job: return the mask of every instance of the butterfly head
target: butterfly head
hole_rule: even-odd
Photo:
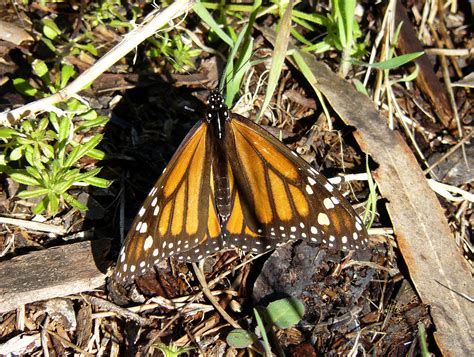
[[[216,91],[212,91],[208,97],[208,109],[206,114],[206,118],[207,122],[211,124],[214,128],[216,134],[219,139],[223,138],[225,134],[225,121],[229,119],[229,111],[224,101],[223,95]]]

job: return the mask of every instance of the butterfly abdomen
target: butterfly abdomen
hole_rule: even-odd
[[[231,192],[227,176],[220,176],[216,175],[214,179],[215,191],[215,200],[218,214],[223,222],[230,216],[231,206],[232,202],[231,201]]]

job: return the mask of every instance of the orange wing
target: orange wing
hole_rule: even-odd
[[[210,137],[207,123],[199,122],[191,131],[180,146],[161,176],[153,187],[131,226],[124,245],[120,253],[115,273],[116,280],[120,283],[133,281],[135,277],[144,273],[151,268],[158,262],[171,256],[175,256],[178,260],[198,260],[214,251],[219,250],[221,246],[220,227],[216,211],[212,181],[212,161]]]
[[[313,242],[322,243],[332,248],[347,250],[358,249],[367,243],[367,233],[361,220],[346,199],[321,175],[304,160],[266,131],[249,120],[233,113],[226,129],[227,137],[225,148],[228,156],[228,173],[232,196],[232,209],[224,230],[225,241],[231,248],[236,247],[254,252],[263,252],[295,239],[305,238]]]
[[[134,221],[118,259],[115,276],[116,280],[121,283],[130,281],[149,270],[155,263],[172,256],[183,261],[196,261],[221,249],[236,247],[254,252],[264,252],[292,240],[302,238],[338,249],[359,249],[367,243],[367,233],[360,219],[345,198],[322,176],[305,161],[266,131],[246,118],[229,113],[220,94],[214,92],[209,95],[209,108],[206,119],[196,124],[176,152],[167,168],[154,186]]]

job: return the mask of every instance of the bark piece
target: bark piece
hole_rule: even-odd
[[[110,240],[105,239],[96,241],[87,241],[55,247],[40,251],[32,252],[0,263],[0,313],[6,312],[28,303],[92,290],[104,284],[106,276],[103,270],[97,267],[104,266],[105,257],[110,247]]]
[[[452,115],[451,108],[446,90],[433,71],[433,66],[425,53],[414,61],[419,65],[420,71],[416,79],[417,84],[430,101],[438,117],[445,127],[451,129],[455,129],[456,125]],[[396,11],[395,16],[396,26],[403,22],[400,32],[397,48],[404,54],[424,51],[423,47],[417,37],[412,24],[401,1],[397,1]]]

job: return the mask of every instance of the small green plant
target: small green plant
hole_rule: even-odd
[[[185,346],[183,346],[179,347],[172,343],[168,345],[167,345],[163,343],[158,343],[160,344],[153,345],[153,347],[157,347],[163,353],[165,357],[177,357],[182,354],[190,351],[194,349],[193,347]]]
[[[99,25],[104,25],[116,28],[124,27],[125,28],[132,29],[142,11],[141,7],[129,3],[126,9],[120,0],[102,0],[104,1],[93,2],[89,5],[91,10],[84,16],[86,23],[89,23],[91,27],[95,27]],[[127,17],[127,9],[128,9],[132,17],[131,21]]]
[[[266,308],[254,309],[254,313],[257,325],[257,329],[262,337],[262,343],[265,349],[266,354],[271,355],[269,340],[266,331],[274,326],[281,329],[286,329],[298,323],[304,315],[304,304],[299,300],[295,298],[288,298],[271,302]],[[227,336],[226,340],[229,345],[236,348],[246,348],[251,346],[259,340],[255,333],[242,329],[233,329]]]
[[[58,55],[65,57],[68,55],[78,55],[81,50],[87,51],[94,56],[98,56],[98,52],[96,48],[92,43],[93,37],[91,32],[87,31],[83,34],[78,36],[73,39],[69,38],[65,33],[64,35],[53,19],[49,17],[42,19],[42,27],[43,35],[40,40],[53,52]]]
[[[174,36],[171,39],[169,33],[160,34],[160,40],[153,38],[149,38],[148,41],[153,45],[147,51],[147,56],[154,58],[161,56],[172,59],[172,65],[175,71],[182,72],[190,68],[194,68],[193,58],[199,56],[202,50],[193,48],[190,45],[190,41],[186,39],[186,37],[180,35]]]
[[[0,171],[5,172],[16,182],[27,185],[29,189],[19,193],[18,196],[26,199],[38,197],[42,197],[32,211],[37,214],[47,210],[48,214],[53,216],[58,213],[60,207],[65,203],[81,210],[86,210],[85,206],[66,192],[74,186],[80,186],[91,185],[105,188],[110,184],[107,180],[97,177],[100,168],[84,171],[77,167],[80,160],[86,156],[97,159],[101,159],[106,155],[95,147],[102,141],[102,134],[88,135],[88,130],[105,124],[109,119],[99,115],[87,105],[76,99],[72,99],[64,103],[64,110],[58,110],[64,115],[59,116],[54,112],[49,112],[45,117],[25,120],[15,128],[6,128],[0,129],[0,164]],[[48,95],[44,90],[54,93],[65,86],[74,73],[72,67],[66,65],[62,67],[59,75],[56,79],[51,76],[47,66],[42,61],[35,61],[33,65],[33,71],[40,79],[42,89],[34,88],[25,80],[20,78],[14,79],[14,84],[17,90],[26,95],[40,97]],[[74,137],[79,134],[88,138],[81,143]]]
[[[316,31],[312,24],[319,25],[326,29],[326,34],[322,40],[315,43],[310,42],[302,35],[293,30],[291,35],[305,45],[304,50],[308,52],[323,53],[330,50],[336,50],[341,51],[342,55],[340,72],[345,75],[353,59],[360,59],[365,53],[366,43],[360,40],[362,33],[355,19],[355,11],[357,2],[354,0],[334,0],[332,3],[331,12],[325,16],[318,14],[309,14],[299,11],[294,11],[293,16],[293,21],[310,31]]]

